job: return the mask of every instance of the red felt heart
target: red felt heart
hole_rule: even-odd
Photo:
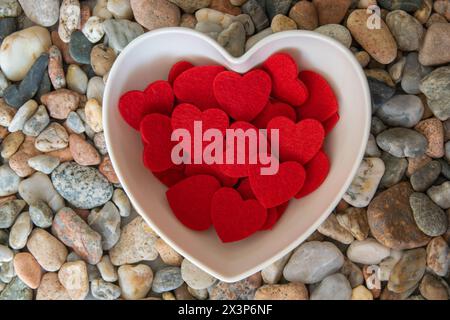
[[[154,113],[146,116],[141,122],[141,130],[140,128],[142,139],[145,143],[143,159],[145,166],[154,172],[162,172],[174,166],[171,157],[172,148],[176,145],[171,140],[172,127],[170,118],[164,115]]]
[[[325,180],[329,172],[330,167],[330,163],[327,156],[324,151],[319,151],[315,157],[305,165],[306,177],[305,182],[302,188],[295,198],[299,199],[304,197],[310,194],[319,188],[320,186]]]
[[[180,182],[171,187],[166,193],[167,199],[172,210],[176,217],[188,228],[199,231],[207,230],[211,225],[211,205],[213,197],[220,188],[220,184],[214,177],[206,175],[196,175]]]
[[[179,101],[192,104],[196,106],[201,110],[205,110],[209,108],[219,108],[219,105],[214,95],[213,88],[213,84],[214,80],[219,73],[225,70],[225,68],[221,66],[196,66],[185,71],[178,76],[174,81],[173,88],[175,95]]]
[[[151,109],[152,105],[150,100],[147,95],[143,92],[139,91],[130,91],[121,96],[119,103],[119,111],[123,119],[132,127],[137,130],[139,130],[141,121],[147,114],[151,113]]]
[[[252,122],[257,128],[263,129],[267,128],[267,124],[268,124],[270,120],[278,116],[283,116],[288,118],[292,120],[292,121],[296,121],[297,115],[294,109],[289,105],[285,103],[274,100],[270,100],[267,104],[263,110]]]
[[[266,209],[261,206],[262,205],[255,200],[243,200],[239,193],[235,189],[229,188],[221,188],[213,196],[211,207],[211,212],[212,222],[220,239],[225,243],[230,242],[238,241],[248,237],[260,229],[267,219],[267,214]]]
[[[320,75],[312,71],[301,71],[299,77],[308,88],[309,96],[306,101],[297,111],[299,119],[304,119],[311,118],[323,122],[338,112],[338,102],[333,90],[326,80]]]
[[[285,117],[276,117],[269,122],[268,127],[268,131],[275,129],[279,129],[279,154],[282,161],[292,160],[304,164],[313,158],[321,148],[323,144],[325,133],[322,125],[318,120],[310,119],[302,120],[296,124],[291,120]]]
[[[271,79],[269,75],[262,70],[256,69],[243,75],[230,71],[226,71],[219,73],[215,79],[213,88],[215,96],[222,109],[234,119],[244,121],[251,121],[263,110],[268,101],[271,90]]]
[[[251,188],[250,183],[248,178],[245,178],[240,181],[239,185],[236,190],[239,192],[244,200],[253,199],[255,199],[256,198]]]
[[[186,176],[191,176],[195,175],[204,174],[213,176],[220,181],[223,186],[232,187],[237,183],[238,179],[224,175],[220,169],[220,165],[214,164],[209,165],[204,163],[200,164],[187,164],[185,171]]]
[[[168,82],[171,84],[173,84],[176,78],[185,71],[195,66],[191,63],[187,61],[179,61],[173,65],[169,72],[168,78]]]
[[[338,113],[336,113],[322,123],[325,131],[326,136],[327,135],[332,131],[339,121],[340,119],[340,117]]]
[[[144,93],[147,94],[149,100],[151,104],[151,113],[159,113],[167,115],[171,114],[174,102],[174,96],[172,88],[170,84],[167,81],[159,80],[152,83],[145,89]]]
[[[272,208],[268,209],[268,215],[267,219],[265,223],[262,227],[261,229],[262,231],[267,230],[272,230],[274,226],[279,220],[286,210],[289,204],[289,202],[287,202],[283,204],[274,208]]]
[[[266,208],[272,208],[282,204],[288,201],[300,191],[305,181],[305,171],[302,165],[293,161],[289,161],[280,164],[278,172],[274,175],[262,175],[259,167],[252,167],[250,170],[250,174],[249,179],[251,187],[258,201]]]
[[[272,80],[272,95],[276,98],[293,106],[297,107],[303,104],[308,99],[308,92],[307,88],[302,81],[298,79],[298,68],[296,63],[290,55],[283,53],[275,53],[265,61],[263,65],[264,69],[268,72]]]
[[[182,165],[177,165],[165,171],[156,173],[157,172],[153,173],[156,178],[162,183],[168,187],[170,187],[185,179],[186,175],[184,174],[185,166],[184,164],[180,164]]]
[[[230,177],[240,178],[241,177],[247,177],[249,173],[248,172],[250,166],[258,165],[259,161],[258,153],[259,151],[259,130],[250,123],[242,121],[237,121],[232,124],[229,129],[236,135],[241,133],[247,136],[249,138],[245,138],[245,144],[244,148],[240,147],[239,144],[238,139],[230,139],[233,137],[227,132],[225,155],[224,156],[224,165],[220,166],[220,168],[224,174]],[[234,155],[233,163],[226,162],[227,152],[233,153]],[[265,154],[269,147],[266,137],[264,137],[267,146],[267,150],[260,150]],[[256,148],[250,148],[250,143],[256,144]],[[243,162],[239,160],[244,160],[244,164]],[[236,130],[241,130],[240,132]],[[250,163],[255,162],[256,159],[256,163]]]

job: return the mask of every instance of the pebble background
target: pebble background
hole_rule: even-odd
[[[355,299],[449,299],[450,137],[450,2],[446,0],[169,0],[0,0],[0,152],[0,299]],[[259,40],[273,33],[293,29],[313,30],[337,39],[352,51],[366,72],[373,99],[373,123],[366,155],[351,186],[334,212],[307,241],[283,258],[255,275],[233,284],[219,282],[179,255],[154,233],[134,211],[115,174],[106,150],[102,124],[102,95],[109,71],[115,59],[129,42],[146,31],[167,26],[181,26],[198,30],[215,39],[234,56],[241,55]],[[368,15],[366,8],[376,4],[381,8],[380,29],[369,30],[366,23],[377,24],[373,15]]]

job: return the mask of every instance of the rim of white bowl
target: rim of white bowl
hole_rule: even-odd
[[[367,110],[367,116],[364,120],[364,125],[365,129],[362,143],[359,150],[350,174],[342,185],[334,200],[314,223],[291,244],[269,259],[251,268],[236,275],[225,275],[217,272],[190,255],[189,253],[182,249],[162,232],[145,213],[146,209],[142,208],[125,183],[122,182],[125,175],[115,162],[115,153],[110,139],[109,128],[109,113],[105,111],[108,104],[109,106],[109,93],[111,90],[111,81],[107,81],[104,92],[103,107],[103,120],[105,140],[110,158],[116,173],[122,186],[137,212],[152,229],[169,245],[184,257],[208,273],[220,280],[226,282],[235,282],[243,279],[263,269],[281,258],[304,242],[325,220],[332,212],[339,202],[350,185],[364,157],[365,152],[370,132],[371,120],[371,98],[369,86],[365,75],[361,66],[349,49],[335,39],[316,32],[304,30],[294,30],[281,32],[270,35],[259,41],[243,55],[239,57],[233,57],[221,46],[213,39],[197,31],[181,27],[170,27],[150,31],[138,37],[128,44],[115,61],[111,69],[108,77],[115,77],[117,72],[118,67],[125,58],[127,52],[132,50],[141,43],[155,36],[177,33],[198,37],[205,41],[215,48],[224,58],[234,65],[241,64],[262,47],[268,43],[276,39],[301,35],[327,42],[333,45],[344,54],[351,64],[357,75],[364,92],[365,104],[364,106]]]

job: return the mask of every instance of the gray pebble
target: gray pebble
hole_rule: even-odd
[[[161,293],[173,290],[179,287],[183,284],[183,280],[181,275],[181,271],[179,267],[168,267],[158,270],[155,274],[152,286],[152,291],[157,293]]]
[[[271,21],[275,15],[280,14],[287,15],[291,6],[292,2],[292,0],[265,0],[265,9]]]
[[[26,204],[27,203],[23,200],[10,200],[0,205],[0,228],[8,228],[12,226],[16,218],[19,214],[24,208]]]
[[[71,56],[77,63],[84,64],[90,64],[90,55],[94,44],[90,42],[83,33],[83,32],[78,30],[73,32],[70,39],[69,47],[69,51]]]
[[[23,133],[29,136],[36,137],[45,129],[50,122],[50,119],[46,108],[44,105],[40,105],[34,115],[25,122],[23,129]]]
[[[29,206],[29,213],[32,221],[35,226],[45,229],[48,228],[52,225],[53,218],[53,214],[52,210],[44,201],[40,200],[39,200]]]
[[[66,121],[67,127],[77,134],[81,134],[81,133],[85,132],[85,128],[84,124],[82,120],[77,113],[72,111],[69,114]]]
[[[387,127],[378,117],[374,116],[372,117],[371,126],[371,133],[376,136],[377,135],[383,131],[387,129]]]
[[[445,212],[438,206],[426,195],[422,193],[413,193],[409,199],[415,221],[420,230],[429,236],[435,237],[439,236],[443,234],[447,231],[448,223],[447,216]]]
[[[46,174],[50,174],[60,163],[60,159],[57,157],[47,155],[43,154],[45,155],[39,155],[29,159],[28,161],[28,165],[35,170]]]
[[[112,284],[100,279],[97,279],[91,282],[91,292],[94,298],[101,300],[115,300],[120,297],[121,293],[121,290],[119,286]]]
[[[441,166],[441,172],[442,176],[449,180],[450,180],[450,163],[444,159],[440,158],[442,159],[436,159],[440,162]]]
[[[21,131],[23,128],[28,119],[30,119],[37,109],[38,107],[37,103],[33,100],[28,100],[25,104],[21,106],[14,116],[10,123],[8,127],[9,132],[14,132]]]
[[[411,184],[414,190],[419,192],[423,192],[427,190],[434,182],[439,176],[441,172],[441,164],[437,161],[431,161],[423,166],[413,173],[410,179]]]
[[[428,143],[425,137],[421,134],[416,131],[410,129],[402,128],[394,128],[386,130],[377,136],[377,143],[380,148],[394,156],[399,157],[417,157],[423,155],[427,149]]]
[[[4,164],[6,165],[0,166],[0,196],[6,196],[11,195],[17,193],[19,185],[21,179],[9,166],[9,165]]]
[[[449,109],[450,101],[450,65],[445,67],[441,67],[436,69],[424,78],[422,80],[420,86],[420,90],[426,95],[428,104],[430,108],[434,115],[442,121],[444,121],[450,118],[450,107]]]
[[[418,52],[412,52],[407,55],[403,74],[401,84],[402,89],[407,93],[412,94],[420,94],[420,83],[423,78],[433,70],[431,67],[426,67],[421,65],[418,60]]]
[[[0,45],[6,37],[13,33],[17,30],[17,19],[14,17],[10,17],[8,18],[4,18],[0,19]]]
[[[440,185],[431,187],[427,192],[428,196],[438,205],[443,209],[449,209],[450,207],[450,181],[447,181]]]
[[[404,11],[400,10],[396,10],[387,14],[386,18],[386,22],[396,41],[399,49],[403,51],[416,51],[419,49],[424,33],[424,29],[421,23],[415,18],[409,14]]]
[[[385,188],[388,188],[393,186],[402,180],[408,166],[408,162],[405,158],[401,158],[395,157],[390,154],[384,151],[381,158],[385,165],[385,172],[381,180],[380,185]]]
[[[328,24],[326,25],[320,26],[320,27],[314,30],[314,31],[332,38],[339,42],[343,45],[348,48],[350,48],[352,43],[352,37],[350,31],[344,26],[337,24]]]
[[[246,32],[244,26],[239,22],[237,21],[232,23],[229,27],[224,30],[219,34],[217,39],[218,43],[222,46],[233,56],[238,57],[242,55],[245,51]]]
[[[418,10],[422,6],[423,0],[377,0],[378,3],[381,7],[390,11],[395,10],[402,10],[408,12],[414,12]]]
[[[350,300],[352,292],[352,289],[349,282],[345,276],[339,273],[336,273],[325,278],[311,293],[310,300]]]
[[[424,107],[422,102],[420,98],[414,95],[396,95],[390,99],[379,108],[378,109],[376,114],[384,123],[390,126],[398,126],[410,128],[416,125],[421,119],[423,115],[424,111]]]
[[[108,201],[101,210],[92,210],[88,217],[88,223],[91,228],[99,233],[102,237],[102,246],[104,250],[109,250],[116,244],[119,239],[120,235],[120,229],[121,217],[117,208],[112,202]]]
[[[370,77],[367,78],[370,90],[372,101],[372,110],[374,114],[381,105],[382,105],[392,97],[395,93],[395,89],[378,80],[377,80]]]
[[[5,288],[0,294],[0,300],[32,300],[33,296],[33,291],[24,283],[17,277],[15,277]]]
[[[119,19],[107,19],[103,24],[106,35],[108,39],[108,45],[116,51],[116,53],[120,52],[133,40],[144,33],[144,29],[138,24],[127,20]]]
[[[371,134],[369,135],[369,139],[366,147],[365,156],[372,157],[379,157],[381,156],[381,152],[378,147],[376,143],[375,137]]]
[[[445,155],[446,159],[450,162],[450,141],[447,141],[445,144]]]
[[[99,133],[96,133],[93,137],[93,141],[96,148],[102,155],[106,155],[108,152],[104,135],[103,131]]]
[[[54,187],[62,197],[78,208],[85,209],[91,209],[102,205],[112,198],[113,191],[113,187],[108,181],[97,169],[90,167],[83,167],[74,162],[65,162],[56,168],[52,173],[51,177]]]
[[[243,13],[248,14],[251,18],[253,22],[255,27],[258,32],[270,26],[270,22],[266,14],[264,9],[257,0],[248,0],[241,8]]]

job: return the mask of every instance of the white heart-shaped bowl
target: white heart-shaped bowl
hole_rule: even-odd
[[[124,188],[136,209],[153,229],[170,245],[181,254],[207,272],[223,281],[230,282],[237,281],[258,271],[280,258],[305,240],[327,217],[337,204],[350,184],[363,156],[370,129],[371,109],[370,95],[365,75],[357,61],[349,50],[334,40],[320,34],[306,31],[293,31],[278,33],[268,37],[259,42],[240,58],[233,58],[213,40],[203,34],[183,28],[167,28],[146,33],[127,46],[117,59],[110,73],[105,90],[103,108],[105,138],[113,166]],[[219,64],[237,72],[244,73],[265,61],[270,55],[279,51],[288,52],[295,58],[301,70],[314,70],[323,75],[334,88],[340,104],[340,121],[326,140],[326,151],[331,159],[331,168],[327,179],[319,189],[304,199],[291,201],[288,209],[273,230],[258,233],[242,241],[225,245],[220,241],[212,228],[205,232],[197,232],[184,227],[172,213],[165,196],[166,189],[142,163],[142,144],[139,134],[123,121],[118,110],[118,102],[121,95],[130,90],[142,90],[153,81],[167,78],[168,72],[174,63],[181,60],[188,60],[196,65]]]

